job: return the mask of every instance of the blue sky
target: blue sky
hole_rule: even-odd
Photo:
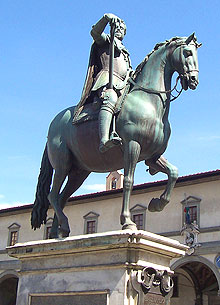
[[[92,39],[89,33],[92,25],[98,21],[104,13],[111,12],[125,20],[127,27],[127,34],[123,42],[129,50],[133,68],[137,66],[156,43],[175,36],[188,36],[195,30],[198,40],[204,44],[198,51],[200,72],[200,83],[196,91],[187,90],[171,105],[170,120],[172,127],[172,134],[165,156],[170,162],[178,167],[180,176],[219,168],[220,144],[220,124],[219,120],[220,106],[219,86],[220,82],[220,42],[219,38],[220,20],[220,2],[216,0],[208,1],[201,0],[181,1],[172,0],[134,1],[62,0],[1,0],[0,5],[0,94],[1,104],[0,137],[1,141],[0,160],[0,208],[10,207],[33,202],[42,153],[45,145],[48,127],[50,122],[57,113],[68,106],[78,104],[87,68],[89,52]],[[76,194],[81,194],[103,190],[105,183],[106,174],[92,174]],[[135,185],[155,180],[166,179],[165,175],[159,174],[153,177],[146,173],[144,164],[138,164],[135,176]]]

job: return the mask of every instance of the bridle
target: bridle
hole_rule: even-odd
[[[137,84],[132,78],[131,76],[128,80],[128,81],[137,88],[147,93],[154,94],[165,94],[170,93],[173,98],[169,100],[171,102],[178,98],[182,92],[183,91],[183,87],[181,83],[181,90],[177,90],[178,81],[182,78],[187,77],[188,73],[194,72],[199,72],[199,70],[198,69],[194,69],[192,70],[185,71],[177,76],[176,81],[176,82],[173,88],[169,90],[161,91],[148,88],[144,88],[144,87]],[[185,43],[181,43],[181,44],[178,43],[172,53],[176,50],[177,47],[184,45],[186,45]],[[177,96],[175,96],[171,93],[174,91],[178,93]]]
[[[174,89],[169,90],[161,91],[156,90],[147,88],[145,88],[139,85],[130,77],[128,80],[131,84],[135,86],[139,89],[147,93],[154,94],[161,94],[165,93],[165,94],[169,93],[174,97],[169,101],[171,102],[178,98],[182,92],[183,90],[182,84],[181,87],[182,87],[180,91],[178,90],[177,89],[178,82],[180,79],[181,75],[178,75],[176,79],[176,82],[173,88]],[[173,96],[172,93],[174,90],[178,93],[177,96]]]
[[[194,72],[199,72],[199,70],[197,69],[185,70],[183,66],[183,73],[179,73],[181,79],[182,78],[187,78],[189,73]],[[182,53],[184,53],[180,51],[182,50],[184,45],[189,45],[185,43],[178,43],[172,53],[172,55],[174,51],[179,47],[180,47],[179,57],[180,57],[179,61],[182,61]],[[195,43],[195,47],[199,47],[196,45]],[[171,62],[172,64],[172,59]]]

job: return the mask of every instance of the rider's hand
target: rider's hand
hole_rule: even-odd
[[[116,24],[118,22],[120,22],[120,18],[115,15],[111,13],[108,13],[103,16],[108,20],[108,22],[111,24],[109,25]]]

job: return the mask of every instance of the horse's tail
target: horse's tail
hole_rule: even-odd
[[[48,156],[47,150],[47,146],[46,145],[43,155],[41,163],[40,173],[38,178],[38,182],[36,192],[34,204],[31,216],[31,224],[33,229],[40,228],[41,224],[46,223],[47,213],[49,206],[48,193],[49,195],[51,182],[52,181],[53,169],[50,163]]]

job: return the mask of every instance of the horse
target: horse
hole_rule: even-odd
[[[98,120],[88,120],[81,124],[72,124],[75,107],[70,107],[62,111],[54,118],[49,127],[48,138],[42,159],[41,167],[37,185],[36,196],[32,212],[31,221],[33,229],[39,228],[46,220],[49,203],[53,208],[55,213],[50,235],[50,238],[63,237],[69,236],[70,232],[68,220],[63,210],[67,200],[82,184],[91,172],[109,172],[124,168],[123,200],[120,218],[122,229],[137,229],[136,225],[131,219],[129,207],[129,201],[133,185],[134,173],[137,162],[144,161],[149,168],[149,172],[152,176],[158,172],[166,173],[168,178],[166,188],[159,198],[152,198],[147,209],[152,212],[158,212],[163,210],[170,200],[171,192],[178,177],[178,169],[166,160],[163,156],[168,144],[171,130],[168,117],[171,99],[171,86],[172,76],[174,72],[178,73],[183,90],[191,89],[195,90],[198,84],[198,65],[197,50],[200,46],[194,33],[188,37],[175,37],[156,45],[152,52],[139,65],[130,81],[130,89],[124,98],[120,112],[116,115],[115,122],[116,131],[122,140],[122,145],[114,146],[102,154],[99,150],[99,143]],[[66,185],[61,189],[67,177]]]

